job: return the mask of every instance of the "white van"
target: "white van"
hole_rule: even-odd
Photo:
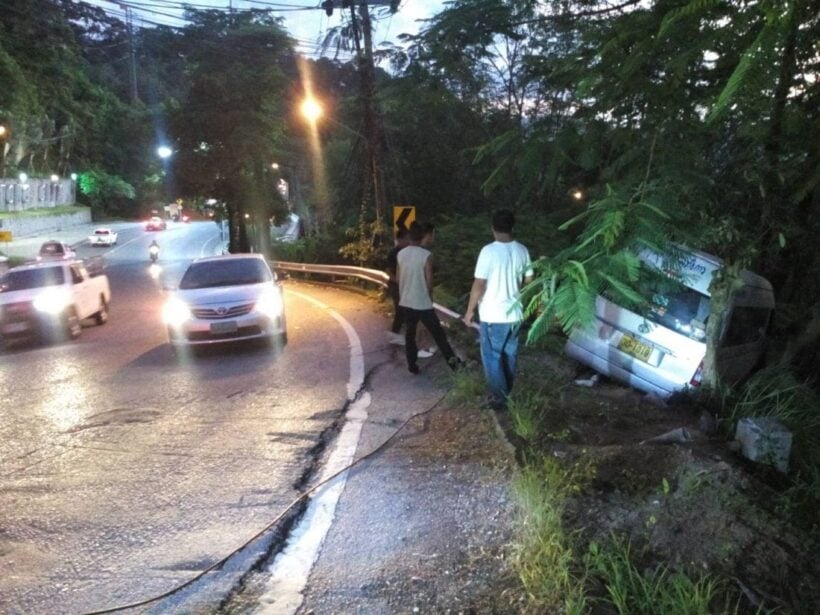
[[[596,297],[596,320],[590,327],[572,330],[565,349],[569,356],[601,373],[639,389],[666,397],[689,386],[699,386],[706,349],[706,325],[710,312],[709,286],[713,275],[721,266],[720,258],[701,252],[685,250],[676,271],[665,271],[681,283],[674,292],[654,293],[647,314],[640,315],[601,296]],[[747,376],[760,361],[765,350],[765,337],[774,307],[774,297],[771,284],[761,276],[744,270],[741,275],[743,285],[731,296],[717,354],[718,372],[728,382],[736,382]],[[647,265],[664,271],[662,257],[647,251],[640,258]]]

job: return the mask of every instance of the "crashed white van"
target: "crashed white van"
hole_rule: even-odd
[[[690,386],[699,386],[706,349],[706,324],[710,314],[709,286],[713,275],[721,266],[720,258],[701,252],[686,250],[674,272],[664,267],[662,256],[647,251],[640,258],[645,264],[663,271],[681,283],[674,291],[658,292],[651,297],[650,308],[645,315],[640,315],[601,296],[596,298],[596,320],[588,328],[577,328],[571,332],[565,350],[569,356],[603,374],[648,393],[653,392],[665,398]],[[771,284],[761,276],[744,270],[741,275],[743,285],[732,295],[721,334],[717,357],[718,370],[722,378],[733,383],[747,376],[760,361],[765,349],[765,337],[774,307],[774,297]]]

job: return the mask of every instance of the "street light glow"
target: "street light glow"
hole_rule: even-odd
[[[165,159],[169,158],[173,153],[172,149],[169,147],[164,145],[157,148],[157,154],[160,158]]]
[[[583,199],[584,197],[584,192],[579,189],[577,189],[572,192],[572,196],[575,200],[579,201]]]
[[[60,179],[58,175],[57,174],[53,174],[49,177],[52,182],[56,182]]]
[[[271,168],[274,170],[278,170],[280,167],[280,165],[278,163],[274,162],[271,164]]]
[[[25,172],[21,172],[18,177],[20,182],[23,183],[27,182],[28,178],[28,176]]]
[[[308,97],[303,102],[301,106],[301,111],[303,115],[309,122],[314,123],[323,115],[323,109],[319,102],[314,97]]]
[[[0,124],[0,137],[1,137],[5,136],[7,132],[7,128],[3,125]]]
[[[70,177],[72,181],[76,181],[78,177],[77,173],[72,173],[71,172]]]

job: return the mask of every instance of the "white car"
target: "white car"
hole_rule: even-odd
[[[237,254],[198,259],[191,263],[181,279],[179,287],[170,294],[163,308],[163,320],[167,328],[170,342],[173,346],[200,345],[258,339],[286,343],[287,335],[282,286],[262,256],[257,254]]]
[[[91,246],[114,246],[117,242],[118,234],[110,229],[108,228],[96,228],[92,234],[88,236],[88,241]]]

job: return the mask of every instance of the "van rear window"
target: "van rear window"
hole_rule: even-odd
[[[652,294],[649,309],[646,315],[647,319],[697,341],[704,341],[706,336],[706,321],[710,312],[710,301],[709,297],[689,288],[680,286],[675,291],[660,291]]]

